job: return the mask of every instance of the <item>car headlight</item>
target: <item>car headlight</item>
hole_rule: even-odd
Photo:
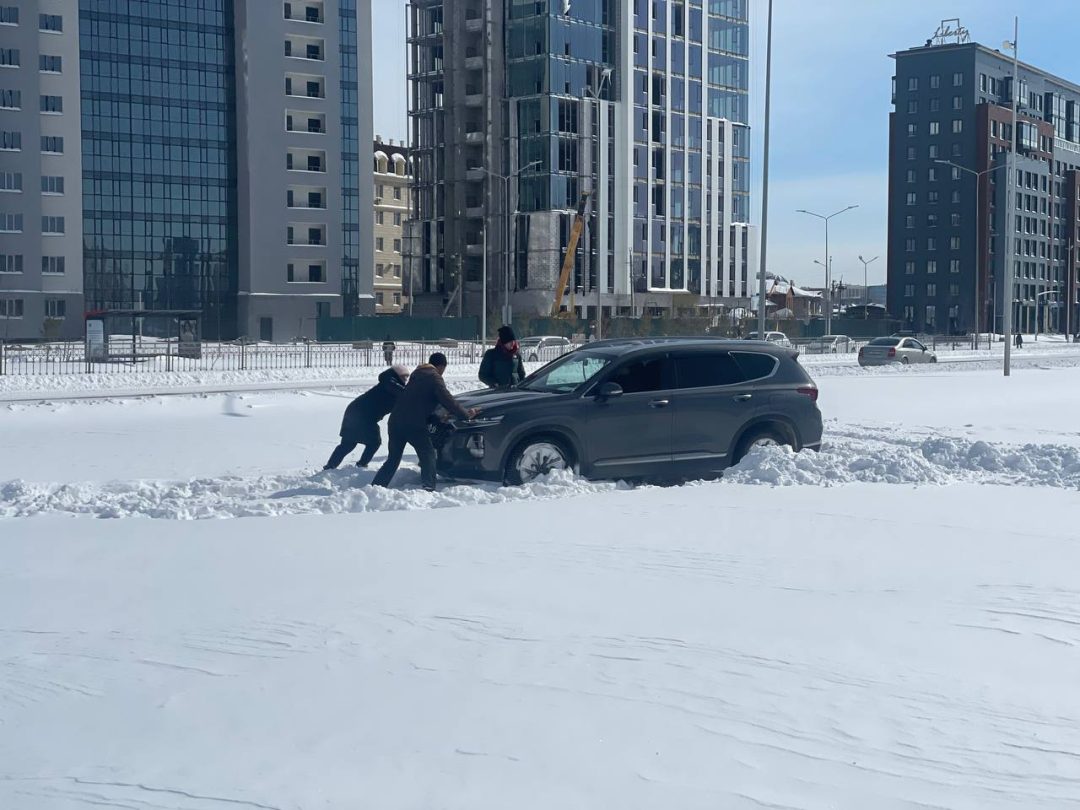
[[[498,415],[486,416],[481,415],[471,420],[460,420],[455,423],[457,428],[462,430],[475,429],[482,429],[492,427],[501,423],[505,417],[502,413]]]

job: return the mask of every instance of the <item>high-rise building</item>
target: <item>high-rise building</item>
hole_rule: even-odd
[[[403,264],[406,247],[405,237],[411,214],[410,196],[412,179],[412,168],[408,147],[404,144],[396,144],[393,139],[386,142],[376,135],[373,157],[375,236],[374,262],[376,314],[401,314],[409,303],[403,293]]]
[[[415,268],[416,305],[447,306],[461,293],[466,313],[479,313],[482,272],[487,268],[488,311],[504,317],[507,302],[519,316],[549,312],[575,212],[582,193],[590,194],[586,228],[564,304],[591,318],[601,306],[605,315],[747,305],[752,291],[754,240],[749,226],[748,13],[746,0],[528,0],[413,0],[410,7],[411,134],[416,166],[414,207],[418,233],[407,266]]]
[[[976,328],[1002,330],[1005,305],[1012,300],[1016,331],[1077,329],[1078,201],[1078,170],[1080,166],[1080,86],[1023,62],[1019,63],[1018,131],[1012,132],[1013,64],[1011,54],[973,43],[958,21],[947,21],[925,45],[896,53],[890,137],[888,280],[889,312],[915,329],[941,333],[969,332]],[[1006,295],[1006,261],[1012,264],[1013,290]],[[1012,177],[1006,175],[1007,154],[1015,149]]]
[[[0,338],[80,337],[83,310],[199,310],[205,336],[280,339],[313,334],[316,317],[374,311],[370,221],[371,187],[361,180],[359,144],[371,139],[370,0],[131,0],[123,3],[94,0],[0,0],[0,94],[20,104],[0,107],[0,130],[11,134],[12,155],[0,150],[0,175],[20,184],[0,202],[0,249]]]

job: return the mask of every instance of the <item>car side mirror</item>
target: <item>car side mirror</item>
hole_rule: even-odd
[[[604,382],[598,389],[596,395],[597,402],[602,402],[612,398],[616,398],[623,395],[623,390],[620,385],[614,382]]]
[[[927,350],[926,346],[922,347],[922,352],[924,352],[924,354]]]

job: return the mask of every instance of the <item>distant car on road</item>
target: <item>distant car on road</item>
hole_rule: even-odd
[[[838,354],[849,353],[852,349],[852,343],[850,337],[843,335],[826,335],[812,340],[805,348],[806,354]]]
[[[758,342],[694,338],[638,339],[597,341],[558,357],[512,389],[475,392],[457,396],[462,406],[480,409],[476,419],[454,421],[450,431],[435,429],[440,471],[452,477],[527,483],[552,471],[574,469],[587,478],[673,480],[716,476],[757,446],[774,445],[819,449],[822,436],[822,417],[817,405],[818,388],[798,361],[796,351]]]
[[[859,350],[858,361],[861,367],[898,363],[904,365],[915,363],[937,363],[937,356],[915,337],[878,337]]]
[[[770,331],[765,333],[765,341],[781,347],[788,348],[792,346],[791,342],[785,333],[776,331]],[[759,340],[758,331],[748,333],[745,340]]]
[[[525,338],[519,341],[520,353],[525,360],[530,362],[547,361],[554,359],[559,355],[571,350],[574,346],[569,339],[559,336],[536,336]]]

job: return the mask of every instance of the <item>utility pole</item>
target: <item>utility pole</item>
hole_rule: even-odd
[[[771,108],[771,79],[773,16],[773,0],[768,1],[765,94],[762,214],[759,271],[758,334],[761,339],[766,338],[766,280],[768,233],[770,140]]]
[[[1007,154],[1006,223],[1004,282],[1005,288],[1003,292],[1004,314],[1004,336],[1005,340],[1003,368],[1003,373],[1007,378],[1011,373],[1011,357],[1013,322],[1014,275],[1013,246],[1015,238],[1011,224],[1012,217],[1009,201],[1016,199],[1014,168],[1016,164],[1016,153],[1018,138],[1019,77],[1018,58],[1018,17],[1014,17],[1014,38],[1011,43],[1006,43],[1006,47],[1011,47],[1013,55],[1012,104],[1012,125],[1010,150]]]
[[[864,320],[868,318],[869,297],[868,276],[867,267],[880,257],[876,256],[869,260],[865,260],[862,255],[859,255],[859,259],[864,267]]]

